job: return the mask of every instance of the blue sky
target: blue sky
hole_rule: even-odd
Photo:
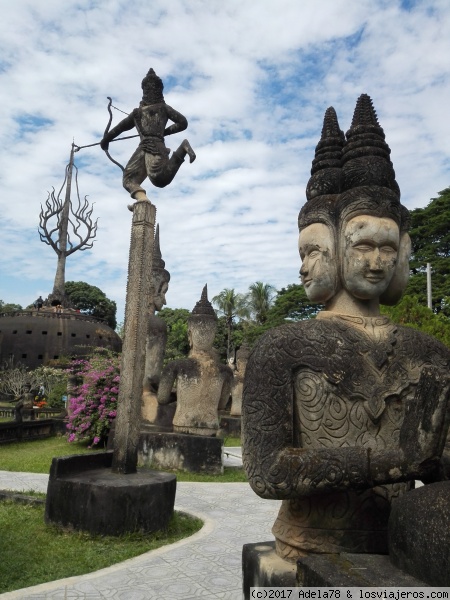
[[[124,0],[18,0],[3,11],[0,32],[0,208],[1,222],[0,299],[25,305],[51,292],[56,268],[56,254],[38,239],[39,208],[53,188],[60,190],[73,138],[80,147],[100,140],[108,119],[106,96],[112,96],[114,105],[129,113],[141,99],[141,80],[151,66],[164,81],[166,102],[184,114],[189,122],[188,131],[165,140],[173,151],[186,136],[197,153],[197,161],[183,165],[173,183],[163,190],[144,185],[157,210],[163,257],[171,274],[167,306],[193,309],[205,282],[211,297],[229,286],[243,293],[257,279],[279,288],[298,282],[297,219],[326,108],[334,105],[343,131],[349,128],[356,100],[362,92],[371,95],[390,148],[404,204],[410,208],[424,206],[450,183],[450,120],[447,113],[450,102],[450,6],[447,0],[402,1],[398,0],[207,0],[135,0],[132,5]],[[94,203],[94,218],[98,218],[98,234],[93,249],[67,258],[66,280],[83,280],[104,290],[118,305],[118,321],[123,319],[131,213],[126,209],[130,199],[121,185],[121,173],[96,146],[76,153],[80,193]],[[136,147],[136,139],[110,145],[111,154],[124,165]],[[114,125],[124,116],[114,110]]]

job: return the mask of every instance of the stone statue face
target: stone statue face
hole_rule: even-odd
[[[395,305],[400,299],[407,286],[409,278],[409,261],[412,249],[411,244],[411,240],[408,233],[406,232],[400,235],[400,243],[395,271],[388,288],[380,297],[380,303],[388,305]]]
[[[311,301],[324,303],[332,297],[336,291],[337,269],[335,252],[335,248],[332,232],[328,226],[322,223],[314,223],[303,229],[300,234],[299,239],[299,251],[302,262],[302,266],[300,270],[301,281],[304,286],[306,294]]]
[[[195,351],[210,351],[213,345],[217,327],[215,320],[211,319],[203,319],[195,322],[188,322],[188,336],[191,349]]]
[[[156,311],[160,311],[166,304],[166,299],[165,295],[168,290],[168,282],[165,280],[160,280],[156,291],[154,295],[153,302]]]
[[[395,271],[399,247],[399,229],[395,221],[389,218],[382,218],[365,215],[360,215],[350,220],[344,227],[341,243],[343,270],[343,282],[345,287],[350,294],[358,299],[369,300],[378,298],[387,290]]]

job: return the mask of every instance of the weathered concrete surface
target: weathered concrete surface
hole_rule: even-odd
[[[425,583],[401,571],[391,564],[387,555],[362,554],[343,554],[314,554],[298,559],[297,564],[298,571],[297,575],[298,585],[302,587],[336,587],[340,586],[355,587],[371,587],[375,586],[392,587],[427,587]]]
[[[223,436],[227,436],[240,437],[241,433],[241,416],[235,417],[228,415],[219,413],[220,434]]]
[[[389,524],[389,547],[390,559],[394,565],[434,586],[450,586],[450,481],[446,481],[423,486],[409,492],[393,503]]]
[[[243,588],[243,595],[245,600],[250,599],[250,587],[296,587],[296,567],[295,563],[289,563],[277,555],[275,549],[275,545],[274,541],[244,544],[242,554]]]
[[[87,531],[93,534],[108,535],[120,535],[127,532],[140,531],[151,532],[165,528],[173,512],[176,489],[176,475],[141,469],[132,474],[123,474],[113,473],[111,469],[112,452],[78,455],[53,459],[48,486],[45,515],[46,522],[55,524],[64,528]]]
[[[144,427],[140,434],[138,450],[138,462],[146,467],[176,470],[181,470],[200,473],[217,474],[223,473],[222,454],[223,440],[219,438],[176,433],[152,431],[150,427]]]

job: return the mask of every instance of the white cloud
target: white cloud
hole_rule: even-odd
[[[185,163],[172,184],[161,191],[146,183],[150,199],[157,205],[163,257],[172,276],[168,297],[169,306],[192,309],[206,282],[211,296],[229,286],[243,293],[256,279],[281,287],[298,281],[297,218],[326,107],[335,106],[342,130],[348,130],[357,97],[364,92],[371,94],[389,144],[404,203],[409,207],[423,206],[449,183],[450,122],[445,112],[450,100],[449,30],[450,8],[445,0],[417,2],[407,11],[399,1],[375,0],[321,0],[319,11],[317,0],[208,1],[198,0],[137,0],[131,5],[123,0],[67,0],[24,0],[9,5],[0,24],[0,213],[2,218],[0,299],[28,304],[39,294],[50,293],[56,266],[56,254],[38,240],[37,229],[40,206],[53,186],[59,191],[73,138],[79,146],[100,140],[107,121],[106,96],[111,96],[118,107],[129,112],[141,99],[140,81],[151,66],[164,79],[166,101],[189,118],[187,136],[199,156],[193,164]],[[95,202],[94,215],[100,219],[98,235],[93,250],[68,257],[67,280],[81,279],[100,287],[119,304],[119,321],[123,314],[131,217],[128,194],[121,187],[121,171],[110,164],[98,146],[77,152],[80,193]],[[137,144],[132,140],[111,144],[110,151],[124,165]],[[173,151],[184,137],[180,134],[166,140]],[[114,111],[115,124],[124,115]]]

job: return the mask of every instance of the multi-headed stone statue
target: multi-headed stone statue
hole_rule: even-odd
[[[143,386],[142,411],[142,417],[147,420],[154,421],[157,415],[158,405],[156,395],[162,370],[167,338],[167,327],[164,321],[155,313],[163,308],[166,303],[166,295],[170,279],[170,274],[165,268],[165,263],[162,257],[160,246],[159,224],[157,225],[154,242],[152,268],[152,291],[151,296],[152,300],[149,307],[148,325],[145,361],[145,374]]]
[[[254,349],[247,367],[243,398],[244,464],[252,488],[260,497],[282,499],[281,509],[273,527],[278,555],[292,561],[308,553],[387,553],[387,524],[392,500],[409,489],[416,478],[429,482],[442,478],[441,454],[449,421],[445,417],[449,391],[450,350],[437,341],[413,329],[398,326],[380,313],[379,304],[396,304],[407,284],[410,247],[407,209],[400,204],[400,194],[385,137],[369,97],[363,94],[358,100],[351,126],[345,137],[332,107],[327,110],[307,189],[307,200],[299,215],[299,248],[302,261],[301,278],[309,299],[326,305],[315,319],[283,326],[267,332]]]
[[[220,363],[213,344],[217,328],[217,317],[213,308],[207,297],[207,286],[205,285],[200,299],[194,308],[188,321],[188,335],[191,349],[188,358],[175,360],[167,364],[162,373],[158,393],[158,403],[163,404],[170,402],[172,387],[175,381],[177,385],[177,406],[173,422],[173,428],[174,432],[208,436],[215,435],[219,427],[218,414],[218,407],[221,400],[229,397],[232,380],[232,373],[229,367]]]
[[[138,108],[134,109],[130,114],[104,136],[101,142],[102,150],[108,150],[109,143],[122,133],[136,127],[140,137],[141,142],[124,169],[123,176],[123,186],[135,200],[147,199],[145,190],[140,186],[147,176],[154,186],[162,188],[170,184],[184,161],[185,156],[188,155],[191,163],[195,160],[196,155],[186,138],[169,158],[170,151],[165,145],[164,137],[187,129],[188,123],[186,117],[165,103],[163,92],[163,82],[151,68],[142,82],[143,97]],[[168,120],[174,123],[166,127]]]

